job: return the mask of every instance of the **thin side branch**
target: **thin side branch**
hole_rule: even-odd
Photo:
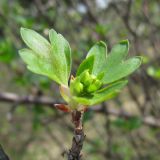
[[[15,103],[20,104],[39,104],[53,106],[55,104],[57,104],[57,102],[52,99],[54,98],[51,98],[43,96],[32,96],[34,95],[20,96],[18,95],[13,93],[3,92],[1,93],[0,94],[0,101],[3,102]],[[60,103],[59,101],[58,103]]]
[[[16,94],[12,93],[3,92],[1,93],[0,94],[0,102],[12,103],[21,104],[39,104],[49,106],[56,109],[55,104],[63,103],[61,102],[57,102],[53,100],[54,99],[50,97],[38,96],[29,95],[27,96],[20,96]],[[152,127],[156,127],[160,128],[160,119],[155,118],[152,116],[142,116],[140,117],[143,123],[144,124]],[[127,118],[132,118],[134,117],[138,115],[136,115],[130,114],[126,112],[122,111],[124,112],[114,109],[107,109],[107,113],[110,115],[113,115],[118,117]],[[90,108],[90,110],[94,110],[96,112],[101,113],[103,112],[103,108],[101,106],[97,107],[99,106]]]

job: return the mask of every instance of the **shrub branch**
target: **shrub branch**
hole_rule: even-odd
[[[81,152],[83,145],[84,140],[85,138],[85,134],[84,134],[82,121],[83,117],[83,112],[77,111],[76,110],[72,112],[72,122],[73,122],[75,127],[74,131],[74,135],[72,141],[72,146],[70,150],[69,150],[67,154],[68,156],[68,160],[81,160],[82,157]]]

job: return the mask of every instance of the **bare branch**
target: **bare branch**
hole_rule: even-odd
[[[1,102],[14,103],[18,102],[18,104],[39,104],[48,106],[53,108],[57,108],[54,105],[58,103],[63,103],[61,102],[57,102],[52,99],[54,98],[41,96],[39,97],[31,95],[27,96],[20,96],[13,93],[5,93],[7,92],[2,93],[4,92],[0,93],[0,100]],[[160,119],[157,119],[152,116],[143,116],[139,117],[142,120],[143,124],[153,127],[160,127]],[[124,118],[129,118],[138,117],[138,115],[129,114],[129,113],[122,111],[114,109],[107,109],[107,113],[110,115],[111,115]],[[102,107],[100,106],[96,106],[98,107],[92,107],[88,110],[92,110],[98,113],[103,113],[104,111]]]
[[[54,98],[45,97],[43,96],[44,97],[38,96],[40,97],[31,95],[25,96],[20,96],[13,93],[3,92],[1,93],[0,94],[0,101],[3,102],[17,103],[20,104],[39,104],[51,106],[55,106],[53,105],[58,103],[52,99]]]
[[[72,146],[68,153],[68,160],[81,160],[82,156],[81,155],[81,151],[83,146],[84,138],[85,140],[85,135],[83,129],[82,120],[83,116],[83,112],[75,111],[73,111],[72,114],[72,121],[74,124],[75,125],[74,134],[72,141]]]

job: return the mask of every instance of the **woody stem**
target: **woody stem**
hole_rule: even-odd
[[[72,112],[72,120],[74,124],[75,128],[74,131],[74,135],[72,141],[72,146],[68,153],[68,160],[81,160],[82,156],[81,157],[81,152],[83,145],[83,144],[85,137],[83,130],[82,120],[83,118],[83,112],[77,111],[76,110]]]

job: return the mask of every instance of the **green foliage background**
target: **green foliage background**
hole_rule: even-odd
[[[116,99],[98,106],[93,107],[95,111],[92,110],[86,113],[84,119],[84,126],[87,137],[83,148],[84,159],[91,160],[144,160],[159,160],[160,144],[159,145],[160,125],[159,119],[160,111],[160,92],[159,94],[160,83],[160,4],[159,0],[154,0],[150,1],[144,0],[121,0],[117,1],[97,0],[90,1],[88,0],[25,0],[0,0],[0,100],[1,104],[0,109],[0,142],[12,160],[20,160],[63,159],[61,153],[70,146],[73,128],[70,121],[70,116],[44,105],[36,104],[30,104],[10,103],[5,103],[1,97],[3,92],[10,92],[20,96],[32,95],[39,97],[46,96],[50,97],[56,102],[62,102],[57,85],[46,77],[36,75],[27,70],[24,64],[17,53],[19,49],[24,48],[19,31],[21,26],[33,29],[47,37],[49,29],[53,28],[64,36],[69,42],[72,49],[73,64],[72,73],[74,75],[80,63],[85,57],[88,51],[95,42],[102,40],[106,42],[109,50],[116,43],[123,39],[129,39],[131,45],[130,46],[129,56],[139,55],[143,56],[143,64],[141,68],[129,78],[129,84]],[[102,110],[98,109],[103,106]]]

